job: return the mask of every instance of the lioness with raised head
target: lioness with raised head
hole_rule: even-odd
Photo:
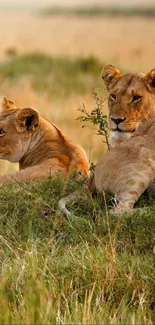
[[[146,74],[140,73],[130,73],[123,75],[121,73],[117,68],[111,65],[106,65],[103,70],[102,74],[102,78],[105,84],[108,91],[108,101],[109,117],[110,139],[111,148],[112,147],[131,137],[141,122],[148,120],[152,116],[155,111],[155,68]]]
[[[91,192],[95,187],[100,191],[109,191],[116,195],[118,205],[115,211],[132,209],[139,197],[152,182],[155,176],[155,125],[155,118],[152,128],[150,118],[155,114],[155,68],[146,74],[140,73],[129,73],[124,75],[115,67],[109,64],[103,68],[102,76],[108,91],[109,126],[110,132],[110,144],[112,149],[103,157],[99,161],[96,166],[94,173],[89,181],[88,187]],[[77,193],[74,193],[58,202],[63,213],[70,216],[70,213],[65,206],[68,201],[76,200]],[[136,131],[138,127],[140,131]],[[143,129],[143,123],[145,127]]]
[[[69,174],[77,170],[82,174],[87,174],[89,167],[87,157],[83,149],[78,145],[69,140],[67,136],[54,124],[40,116],[36,110],[32,108],[22,108],[24,109],[17,108],[13,102],[4,97],[2,107],[2,111],[0,114],[0,159],[4,159],[13,162],[19,162],[19,171],[8,175],[0,176],[0,184],[4,184],[12,182],[32,182],[38,179],[46,178],[50,175],[55,176],[59,172],[65,177]]]

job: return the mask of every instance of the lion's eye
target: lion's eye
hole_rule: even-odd
[[[109,96],[111,100],[115,101],[116,99],[116,95],[114,94],[110,94]]]
[[[3,136],[5,133],[3,129],[0,129],[0,136]]]
[[[142,96],[138,95],[135,95],[133,98],[132,102],[137,102],[141,100]]]

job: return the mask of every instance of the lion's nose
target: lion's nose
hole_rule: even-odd
[[[118,118],[114,119],[116,118],[111,118],[112,121],[117,125],[121,124],[120,123],[125,121],[126,120],[126,116],[125,118]]]

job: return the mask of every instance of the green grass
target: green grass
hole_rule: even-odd
[[[113,7],[95,6],[77,7],[72,7],[74,8],[68,7],[53,7],[55,6],[44,9],[40,11],[40,13],[46,16],[63,15],[69,15],[84,16],[93,17],[106,15],[111,16],[123,16],[130,17],[135,16],[154,17],[155,15],[155,7],[135,7],[137,6],[131,7],[125,7],[121,6]]]
[[[20,185],[2,186],[0,194],[0,262],[1,266],[0,297],[0,323],[5,324],[89,324],[153,324],[155,320],[155,278],[154,274],[155,260],[153,253],[153,247],[155,243],[154,231],[155,227],[155,193],[146,192],[136,206],[143,207],[147,206],[148,210],[141,215],[137,213],[133,215],[126,214],[122,217],[106,216],[103,196],[98,194],[92,198],[85,196],[81,183],[75,183],[74,177],[67,185],[60,178],[56,180],[41,181],[31,185],[18,186]],[[80,203],[70,204],[69,208],[73,214],[70,220],[63,216],[58,209],[58,199],[77,188],[80,192],[81,198]],[[107,196],[108,207],[112,205],[111,197]]]
[[[97,87],[103,85],[101,78],[101,71],[103,66],[103,62],[101,63],[96,57],[78,58],[72,59],[68,58],[54,57],[41,53],[31,53],[33,54],[15,55],[15,54],[8,60],[6,62],[0,63],[0,84],[7,80],[11,82],[16,82],[25,76],[31,81],[33,87],[38,91],[46,92],[50,95],[62,96],[76,93],[77,94],[82,94],[88,91],[91,92],[93,87]]]

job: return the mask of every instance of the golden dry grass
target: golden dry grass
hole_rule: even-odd
[[[0,14],[1,23],[0,36],[0,59],[5,58],[5,49],[11,46],[15,46],[20,53],[39,51],[54,55],[77,56],[84,56],[93,55],[99,57],[102,61],[114,62],[129,69],[143,70],[152,68],[154,64],[155,45],[153,41],[155,37],[155,20],[147,18],[125,18],[111,18],[105,17],[89,18],[69,17],[65,16],[53,17],[43,17],[38,15],[24,14]]]
[[[155,22],[153,19],[139,18],[112,18],[104,17],[92,18],[67,17],[63,16],[55,17],[43,17],[38,15],[26,14],[0,14],[1,23],[0,36],[0,61],[7,59],[6,54],[6,50],[11,47],[15,48],[19,54],[35,52],[41,52],[57,56],[81,57],[91,55],[98,57],[104,63],[112,63],[124,67],[128,70],[146,71],[154,67],[155,47],[153,41],[155,34]],[[94,108],[94,101],[91,92],[81,95],[73,94],[67,97],[50,99],[45,95],[36,93],[28,79],[24,78],[11,86],[6,81],[1,88],[0,96],[5,94],[16,102],[20,106],[32,106],[37,108],[41,113],[59,126],[75,141],[80,143],[86,150],[91,159],[96,160],[105,149],[100,139],[95,135],[93,135],[93,131],[88,129],[81,129],[81,125],[75,120],[78,115],[77,109],[84,103],[88,109]],[[9,164],[1,163],[1,172],[5,172],[14,168]],[[104,88],[99,90],[100,94],[104,93]]]

